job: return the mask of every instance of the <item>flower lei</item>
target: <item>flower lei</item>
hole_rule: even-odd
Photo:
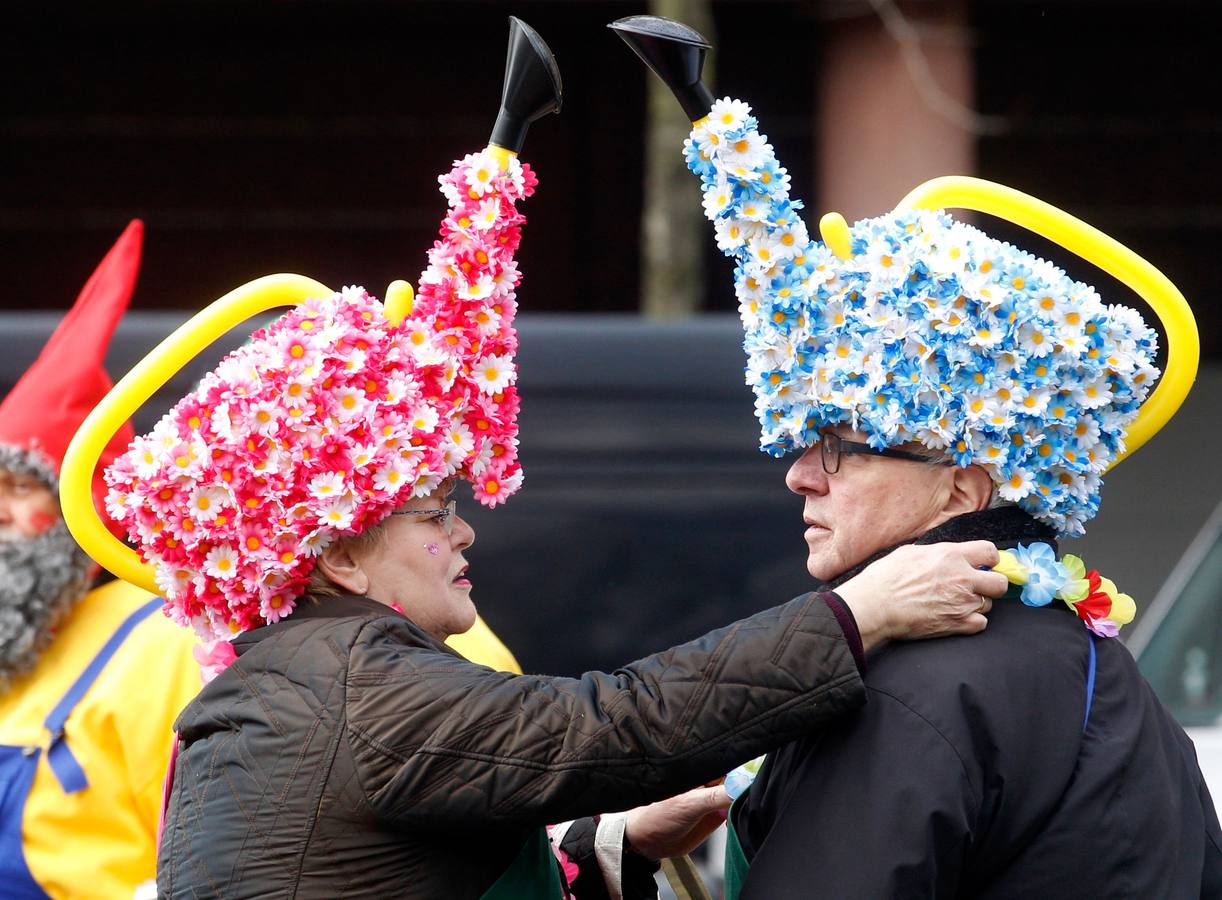
[[[714,223],[718,247],[735,261],[735,288],[745,332],[746,381],[755,391],[762,449],[776,456],[816,443],[820,429],[843,422],[863,431],[876,448],[914,441],[947,454],[960,465],[979,464],[989,472],[1000,493],[1061,533],[1079,534],[1098,508],[1100,476],[1123,447],[1123,435],[1159,374],[1153,365],[1157,337],[1132,308],[1105,305],[1094,290],[1047,262],[937,212],[922,211],[863,220],[852,227],[852,257],[844,261],[810,236],[789,193],[790,180],[745,103],[719,99],[683,145],[688,167],[702,179],[704,213]]]
[[[1064,601],[1094,635],[1105,638],[1116,637],[1121,626],[1130,623],[1135,615],[1135,603],[1129,595],[1119,592],[1114,583],[1094,570],[1087,571],[1082,560],[1078,556],[1066,554],[1059,562],[1051,545],[1041,542],[1028,545],[1019,545],[1013,550],[999,550],[1000,561],[992,570],[1005,574],[1011,584],[1022,587],[1020,599],[1026,605],[1034,607],[1046,606],[1055,598]],[[749,788],[757,776],[765,757],[760,756],[737,767],[726,776],[723,786],[733,801]]]
[[[1107,638],[1117,636],[1120,627],[1131,622],[1135,614],[1135,603],[1129,595],[1119,592],[1114,583],[1094,570],[1087,571],[1082,560],[1076,556],[1066,554],[1059,562],[1051,545],[1042,542],[999,551],[1000,561],[993,569],[1005,575],[1012,585],[1021,586],[1021,602],[1032,607],[1046,606],[1055,598],[1061,600],[1082,619],[1086,627],[1097,636]]]
[[[426,495],[451,476],[468,479],[479,502],[492,507],[515,492],[523,479],[517,455],[515,288],[521,278],[513,261],[523,219],[513,204],[534,192],[535,178],[514,158],[504,173],[488,154],[472,154],[439,180],[450,205],[411,314],[394,326],[387,320],[381,303],[358,287],[300,303],[227,357],[147,435],[138,438],[106,471],[108,512],[140,547],[166,599],[166,613],[206,637],[225,637],[290,615],[318,555],[334,538],[364,532],[409,497]]]

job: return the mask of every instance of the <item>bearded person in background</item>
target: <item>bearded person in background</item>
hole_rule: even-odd
[[[140,261],[143,225],[134,221],[107,255],[34,364],[0,404],[0,885],[5,898],[132,898],[138,886],[154,875],[157,823],[175,716],[200,689],[200,671],[192,655],[193,637],[155,613],[163,601],[117,580],[94,587],[99,568],[76,544],[63,521],[57,497],[60,465],[72,435],[112,384],[101,365],[112,334],[131,297]],[[132,434],[128,425],[114,441],[123,447]],[[95,497],[104,490],[100,477],[94,484]]]
[[[12,680],[31,670],[52,639],[53,629],[65,618],[88,589],[91,561],[81,552],[62,521],[57,521],[54,494],[43,480],[11,458],[10,448],[0,448],[0,691],[7,692]]]

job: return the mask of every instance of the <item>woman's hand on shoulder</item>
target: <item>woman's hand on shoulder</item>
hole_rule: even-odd
[[[993,598],[1001,597],[1009,587],[1005,575],[990,570],[999,560],[997,548],[989,541],[901,546],[835,589],[853,612],[865,648],[889,639],[917,639],[979,632],[987,626],[986,614],[991,608]]]
[[[683,856],[698,847],[724,820],[731,801],[723,786],[719,784],[693,789],[665,800],[630,810],[626,813],[625,834],[626,844],[639,854],[653,860]]]

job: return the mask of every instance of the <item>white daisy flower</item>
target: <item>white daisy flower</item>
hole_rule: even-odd
[[[205,559],[205,573],[212,578],[225,581],[233,579],[238,573],[239,557],[237,551],[225,542],[212,548],[208,553]]]
[[[999,410],[999,403],[996,396],[986,392],[982,393],[971,392],[964,395],[962,399],[964,414],[968,422],[974,425],[983,421],[987,421],[997,414]]]
[[[363,416],[370,406],[364,390],[353,387],[343,387],[334,394],[334,402],[331,409],[332,414],[341,421],[348,421]]]
[[[354,505],[350,499],[344,498],[338,498],[322,504],[318,509],[317,519],[320,524],[334,531],[345,529],[351,526],[353,518]]]
[[[338,472],[328,472],[317,475],[311,479],[308,489],[311,496],[320,500],[328,500],[344,496],[347,490],[344,474]]]
[[[975,326],[968,339],[968,344],[973,347],[988,348],[993,347],[1003,339],[1005,335],[1004,326],[992,316],[984,316]]]
[[[460,298],[473,301],[484,299],[492,295],[494,285],[491,276],[482,273],[473,282],[463,278],[459,278],[456,293]]]
[[[231,499],[228,490],[218,486],[198,487],[191,492],[188,502],[191,517],[202,524],[214,521]]]
[[[997,489],[999,494],[1003,499],[1013,502],[1019,501],[1031,493],[1034,487],[1033,477],[1031,472],[1021,467],[1014,467],[1005,475],[1005,479],[999,484]]]
[[[151,478],[159,471],[162,458],[161,454],[162,446],[160,442],[143,437],[137,437],[133,442],[127,457],[132,461],[136,473],[140,478],[145,479]]]
[[[108,489],[105,499],[105,507],[111,518],[117,521],[121,521],[126,518],[128,513],[127,504],[129,496],[127,492],[114,487]]]
[[[422,403],[413,409],[408,418],[408,423],[413,431],[429,433],[436,427],[439,417],[437,411],[427,403]]]
[[[754,262],[762,269],[770,268],[786,258],[779,237],[773,233],[765,231],[760,233],[749,242],[749,251]]]
[[[750,114],[750,106],[744,102],[726,97],[715,101],[704,123],[704,127],[710,130],[722,133],[735,131],[742,127],[746,119]]]
[[[759,223],[766,222],[771,214],[771,203],[767,197],[747,197],[739,204],[738,209],[739,216],[748,222]],[[758,234],[757,230],[752,236]]]
[[[1114,397],[1110,381],[1106,375],[1100,375],[1094,378],[1089,379],[1074,388],[1072,396],[1075,404],[1084,409],[1097,409],[1110,403]]]
[[[154,566],[154,579],[161,593],[169,600],[175,599],[179,594],[191,581],[192,571],[184,566],[172,566],[158,561]]]
[[[472,226],[479,231],[486,231],[496,225],[500,217],[501,211],[499,198],[485,199],[480,203],[472,217]]]
[[[315,557],[322,553],[333,540],[331,528],[324,526],[314,530],[307,534],[300,544],[300,549],[303,554],[309,557]]]
[[[476,362],[472,369],[471,377],[482,393],[491,394],[502,390],[516,380],[516,368],[509,355],[491,355],[482,358]]]
[[[499,170],[499,165],[496,159],[489,154],[483,152],[467,156],[468,167],[463,175],[470,193],[476,197],[483,197],[492,187],[492,183]]]
[[[477,333],[483,338],[496,333],[500,330],[502,323],[502,315],[491,306],[483,306],[467,312],[467,317],[471,319]]]
[[[350,451],[350,458],[354,469],[362,471],[368,467],[374,459],[376,451],[376,446],[369,444],[355,444]]]
[[[1018,340],[1021,347],[1028,355],[1042,358],[1054,350],[1054,342],[1047,327],[1041,323],[1033,321],[1025,323],[1018,328]]]
[[[973,462],[994,467],[1001,467],[1007,461],[1009,440],[1005,434],[990,433],[982,430],[978,430],[970,432]]]
[[[393,457],[388,463],[375,472],[373,482],[375,489],[388,493],[396,493],[408,482],[408,470],[401,458]]]
[[[706,217],[711,220],[716,219],[719,214],[729,207],[733,199],[733,192],[727,180],[723,177],[704,190],[702,204]]]
[[[1035,386],[1026,390],[1021,398],[1017,400],[1015,408],[1018,413],[1029,416],[1043,416],[1047,408],[1050,399],[1053,394],[1053,390],[1046,386]]]
[[[778,253],[782,258],[790,259],[803,254],[809,249],[810,241],[809,234],[805,224],[800,218],[795,221],[779,226],[774,229],[776,239],[780,246]]]
[[[276,403],[269,401],[258,401],[249,407],[245,415],[247,426],[253,433],[266,437],[274,436],[279,427],[279,408]]]
[[[763,135],[754,130],[732,139],[726,139],[721,143],[720,156],[723,164],[733,172],[737,170],[750,172],[760,166],[771,156],[772,152]]]
[[[397,373],[387,379],[382,399],[386,404],[397,405],[409,394],[414,386],[414,382],[407,374]]]
[[[756,227],[751,223],[745,220],[731,216],[717,219],[714,223],[717,245],[723,252],[730,253],[745,245],[747,241],[756,231]]]
[[[229,411],[229,402],[221,401],[212,411],[210,418],[210,423],[212,431],[222,443],[231,443],[236,439]]]

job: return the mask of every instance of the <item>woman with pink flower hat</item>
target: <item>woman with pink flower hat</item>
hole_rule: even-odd
[[[656,859],[687,852],[717,824],[729,798],[719,786],[665,798],[716,779],[735,765],[860,705],[863,650],[889,637],[978,632],[990,600],[1006,588],[991,543],[903,550],[830,593],[807,595],[618,670],[572,678],[513,675],[470,663],[442,643],[475,621],[466,554],[475,538],[449,494],[458,480],[469,482],[476,500],[493,507],[518,490],[515,295],[521,217],[515,205],[534,191],[535,176],[517,157],[528,122],[559,107],[559,79],[546,48],[532,30],[514,20],[502,110],[488,150],[463,158],[439,181],[450,207],[414,300],[393,285],[385,305],[356,286],[304,300],[229,356],[108,470],[108,509],[138,545],[175,620],[219,641],[201,660],[215,676],[177,721],[178,748],[159,859],[158,894],[169,897],[549,897],[652,896]]]

